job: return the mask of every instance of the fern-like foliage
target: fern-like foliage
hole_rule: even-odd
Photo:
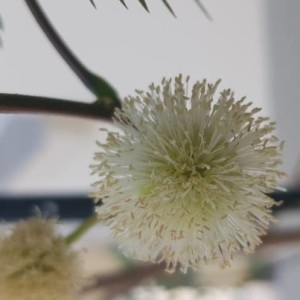
[[[201,1],[202,0],[194,0],[197,5],[204,14],[209,20],[213,20],[212,19],[208,11],[205,7]],[[162,2],[169,11],[175,18],[176,16],[171,6],[167,0],[161,0]],[[146,0],[138,0],[145,10],[149,12],[149,9],[147,5]],[[118,0],[124,5],[127,9],[127,6],[125,2],[125,0]]]
[[[206,17],[210,20],[212,20],[212,19],[208,11],[202,3],[201,0],[194,0],[197,5]],[[176,16],[171,6],[167,0],[161,0],[162,2],[169,11],[175,18]],[[147,12],[150,12],[146,0],[138,0],[139,2]],[[120,3],[126,8],[128,8],[126,3],[125,0],[119,0]],[[95,5],[94,0],[89,0],[94,7],[95,7]]]
[[[205,7],[202,3],[201,0],[194,0],[198,6],[207,18],[210,20],[212,19],[209,13]],[[162,2],[172,15],[175,17],[175,14],[171,6],[167,0],[161,0]],[[138,0],[140,3],[144,8],[146,10],[149,12],[149,9],[147,5],[146,0]],[[127,8],[125,1],[126,0],[119,0],[123,5]]]

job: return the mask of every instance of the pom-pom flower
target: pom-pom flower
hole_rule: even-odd
[[[55,233],[54,222],[51,220],[45,220],[38,217],[19,222],[12,230],[11,234],[1,239],[0,244],[0,300],[73,300],[80,280],[79,269],[80,264],[77,255],[68,248],[63,239]]]
[[[160,263],[165,261],[167,270],[172,271],[178,266],[185,272],[188,267],[197,268],[202,264],[216,262],[223,266],[228,265],[234,253],[241,250],[250,253],[261,241],[260,236],[266,233],[266,229],[272,220],[271,209],[275,202],[265,194],[277,188],[277,180],[281,174],[277,169],[281,162],[282,145],[273,134],[275,123],[266,118],[256,116],[260,109],[251,107],[252,103],[246,103],[244,98],[236,102],[232,90],[224,90],[214,99],[219,82],[210,85],[206,81],[194,83],[191,95],[188,94],[188,77],[185,83],[180,75],[174,81],[163,79],[161,86],[151,85],[148,92],[137,91],[137,95],[125,99],[122,110],[117,110],[114,121],[120,128],[122,132],[108,132],[106,143],[98,143],[101,149],[95,156],[97,163],[91,167],[99,176],[99,180],[95,184],[94,198],[103,202],[97,209],[99,216],[105,220],[117,241],[127,254],[131,254],[139,259]]]

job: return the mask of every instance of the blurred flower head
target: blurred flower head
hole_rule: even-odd
[[[1,239],[0,244],[0,299],[7,300],[69,300],[73,299],[80,280],[79,269],[80,265],[76,254],[68,248],[63,239],[55,233],[54,225],[54,221],[41,219],[36,217],[17,223],[9,235]]]
[[[99,144],[100,150],[95,156],[96,163],[91,167],[100,179],[94,184],[95,190],[93,195],[96,201],[102,198],[103,204],[97,208],[98,215],[104,219],[125,252],[139,259],[160,263],[165,261],[167,270],[172,271],[179,266],[185,272],[189,267],[196,268],[203,264],[216,263],[223,267],[229,264],[234,253],[241,250],[250,253],[261,241],[260,236],[266,233],[266,229],[272,220],[271,209],[275,202],[265,194],[277,188],[277,180],[283,174],[277,169],[281,162],[281,152],[283,144],[274,136],[275,123],[266,118],[256,116],[260,109],[254,107],[243,99],[236,101],[231,90],[224,90],[216,97],[216,92],[219,82],[210,85],[205,81],[195,83],[190,96],[188,89],[188,81],[179,76],[173,81],[164,79],[159,87],[152,84],[147,92],[137,91],[136,95],[125,99],[122,109],[115,113],[115,122],[122,131],[116,132],[108,132],[106,142]]]

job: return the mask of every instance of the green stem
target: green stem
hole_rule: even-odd
[[[104,102],[95,101],[94,103],[89,103],[70,101],[62,99],[57,99],[45,97],[37,96],[33,96],[14,94],[10,94],[0,93],[0,113],[33,113],[56,114],[65,115],[88,118],[97,119],[101,119],[109,121],[113,117],[114,108],[108,103],[106,106]]]
[[[102,100],[102,98],[110,98],[112,106],[117,107],[121,107],[121,103],[117,93],[113,87],[103,78],[89,71],[80,61],[67,46],[59,35],[55,30],[51,23],[39,5],[36,0],[25,0],[27,5],[35,19],[53,46],[82,82],[97,98],[98,100]]]
[[[98,219],[96,214],[95,214],[90,217],[82,222],[72,233],[68,235],[65,239],[66,244],[70,245],[76,241],[82,236],[92,227],[99,222],[99,219]]]

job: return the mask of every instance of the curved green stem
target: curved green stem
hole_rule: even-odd
[[[99,101],[103,98],[110,98],[112,106],[117,107],[121,107],[121,103],[117,94],[115,90],[106,80],[99,76],[89,71],[79,60],[72,52],[67,46],[59,35],[55,30],[41,8],[38,4],[36,0],[25,0],[27,5],[35,19],[49,40],[57,51],[74,72],[79,78],[86,87],[96,96]]]
[[[82,222],[72,233],[68,235],[65,239],[66,244],[70,245],[76,241],[82,236],[92,227],[99,222],[99,219],[98,219],[96,214],[95,214],[90,217]]]

